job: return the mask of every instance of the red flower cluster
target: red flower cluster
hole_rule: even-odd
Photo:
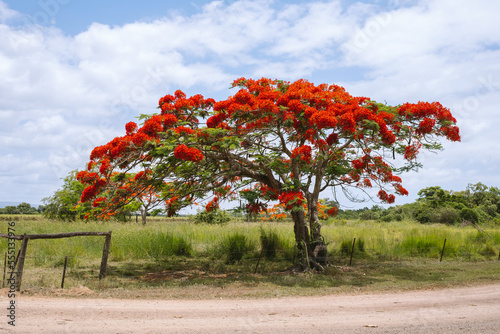
[[[136,123],[134,122],[130,122],[126,124],[125,127],[127,135],[132,135],[135,131],[136,133],[137,128],[138,128]]]
[[[278,192],[274,189],[271,188],[266,185],[261,185],[260,188],[261,193],[264,198],[267,199],[277,200],[278,198]]]
[[[161,115],[156,115],[146,120],[143,126],[139,131],[151,137],[156,137],[158,133],[159,132],[163,131],[163,128],[162,123],[163,119]]]
[[[208,128],[215,128],[228,117],[228,115],[224,113],[218,113],[208,118],[206,124]]]
[[[328,210],[327,211],[327,215],[329,216],[333,216],[337,215],[338,211],[338,208],[336,207],[334,207]]]
[[[84,184],[89,185],[83,190],[81,198],[81,202],[85,202],[89,200],[97,195],[100,188],[104,187],[106,185],[106,181],[104,178],[100,178],[98,173],[85,171],[80,171],[76,176],[77,180]]]
[[[96,183],[99,179],[99,177],[98,173],[93,172],[89,172],[84,170],[77,173],[76,178],[79,181],[83,184],[87,184],[88,185]]]
[[[332,133],[327,137],[326,141],[328,144],[329,145],[333,145],[333,144],[338,142],[338,134],[336,133]]]
[[[256,214],[267,209],[267,205],[261,202],[257,202],[255,203],[248,203],[246,206],[247,210],[252,213]]]
[[[338,122],[337,119],[334,114],[331,113],[325,110],[321,110],[323,111],[318,111],[311,116],[309,121],[311,125],[315,125],[318,129],[328,128],[332,128],[336,126]]]
[[[81,196],[81,202],[84,203],[91,199],[92,198],[97,194],[97,187],[94,186],[96,185],[91,185],[93,186],[89,186],[84,189]]]
[[[191,135],[189,134],[194,134],[196,131],[190,128],[183,126],[179,126],[173,131],[178,134],[186,134]]]
[[[380,199],[382,202],[390,204],[394,203],[395,199],[395,196],[392,194],[387,194],[387,192],[383,190],[380,190],[377,195]]]
[[[434,119],[428,118],[424,118],[419,124],[419,128],[415,131],[416,133],[422,135],[426,134],[431,133],[436,122]]]
[[[404,159],[408,160],[412,160],[415,159],[422,145],[419,143],[414,143],[414,144],[406,146],[405,149]]]
[[[93,207],[97,207],[101,205],[102,203],[106,201],[106,198],[102,197],[99,197],[95,199],[93,203]]]
[[[289,210],[293,209],[295,207],[299,207],[303,205],[305,201],[305,200],[302,193],[298,191],[296,192],[284,192],[279,195],[278,199],[280,203],[284,204],[286,209]]]
[[[111,167],[110,160],[106,158],[101,161],[101,165],[99,170],[100,174],[105,175],[106,175],[108,171]]]
[[[298,157],[303,161],[309,163],[311,162],[312,155],[311,152],[311,147],[307,145],[302,145],[304,146],[301,146],[292,150],[292,158],[294,158]]]
[[[146,178],[146,173],[143,171],[141,171],[137,173],[134,178],[134,181],[137,181],[142,179],[146,179],[147,177]]]
[[[454,141],[459,141],[461,140],[459,132],[459,128],[455,126],[444,126],[446,127],[442,127],[440,130],[449,140]]]
[[[151,140],[151,139],[147,134],[140,132],[135,134],[134,134],[131,139],[134,144],[138,146],[142,146],[146,141]]]
[[[215,210],[219,208],[219,199],[218,197],[214,197],[213,200],[208,203],[205,208],[207,212],[210,212]]]
[[[182,144],[178,146],[177,146],[174,151],[174,156],[178,159],[189,161],[197,162],[202,161],[204,157],[201,151],[196,148],[190,148],[183,144]]]
[[[176,116],[172,114],[166,114],[164,115],[163,116],[163,122],[164,126],[166,129],[171,127],[175,124],[176,124],[178,120]]]
[[[186,94],[180,90],[177,90],[174,94],[175,96],[170,95],[166,95],[159,99],[159,106],[163,113],[170,111],[178,111],[182,109],[193,109],[197,108],[201,109],[206,108],[213,105],[215,102],[212,98],[206,99],[201,95],[199,94],[193,96],[189,98],[186,98]]]

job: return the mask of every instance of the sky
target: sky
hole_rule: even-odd
[[[432,185],[459,192],[469,184],[481,183],[500,188],[500,142],[498,138],[500,94],[500,2],[493,0],[389,0],[257,1],[235,0],[231,1],[75,0],[0,0],[0,201],[39,203],[62,186],[62,179],[72,170],[84,168],[92,149],[124,133],[124,125],[141,114],[154,113],[160,97],[180,89],[190,95],[199,94],[219,100],[235,93],[228,86],[238,77],[258,78],[265,77],[291,81],[303,78],[316,84],[325,83],[342,85],[351,94],[394,105],[407,102],[438,101],[452,110],[461,132],[461,143],[444,142],[444,152],[422,154],[423,170],[402,175],[403,184],[411,195],[396,199],[396,205],[414,201],[419,190]],[[376,203],[369,202],[362,205],[369,207]]]

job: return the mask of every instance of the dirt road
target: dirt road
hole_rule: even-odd
[[[314,297],[299,297],[259,300],[138,300],[45,298],[17,297],[15,329],[7,323],[6,316],[1,317],[0,333],[274,333],[469,333],[500,333],[500,285],[429,291],[408,292],[395,294],[341,295]],[[3,296],[0,305],[6,315],[10,300]]]

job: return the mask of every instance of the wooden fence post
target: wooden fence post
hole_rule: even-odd
[[[17,277],[16,284],[16,291],[20,291],[25,260],[26,252],[29,239],[29,238],[26,237],[26,234],[24,234],[19,257]]]
[[[65,288],[64,287],[65,275],[66,274],[67,262],[68,256],[65,256],[64,267],[63,272],[61,285],[61,289]]]
[[[446,239],[444,239],[444,242],[440,258],[440,262],[442,262],[442,260],[445,248],[446,243]]]
[[[105,244],[104,242],[103,252],[100,270],[99,276],[99,280],[100,280],[106,276],[106,271],[107,263],[110,247],[111,239],[111,235],[112,231],[109,231],[105,238]]]

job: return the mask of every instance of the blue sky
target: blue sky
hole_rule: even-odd
[[[488,0],[412,0],[356,1],[336,0],[314,1],[154,1],[0,0],[0,200],[39,203],[62,185],[61,181],[71,170],[83,168],[92,149],[123,133],[124,124],[140,114],[154,112],[158,98],[179,88],[187,93],[222,99],[233,93],[228,88],[233,79],[240,77],[267,77],[291,80],[303,78],[318,84],[323,82],[340,84],[353,94],[392,104],[421,101],[438,101],[451,108],[458,121],[462,136],[462,143],[445,143],[445,150],[436,154],[429,153],[422,156],[423,170],[402,176],[410,196],[397,199],[396,204],[413,201],[421,188],[437,185],[450,190],[463,190],[470,183],[482,182],[490,186],[500,187],[500,146],[498,139],[500,93],[500,23],[496,16],[500,11],[500,2]]]

